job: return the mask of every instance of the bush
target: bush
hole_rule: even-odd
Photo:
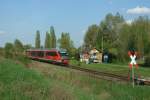
[[[23,64],[26,65],[27,65],[32,61],[30,59],[23,55],[19,55],[14,59],[17,60]]]
[[[4,49],[5,58],[13,58],[13,56],[14,48],[12,43],[6,43]]]
[[[150,53],[149,55],[145,57],[144,64],[146,66],[150,67]]]

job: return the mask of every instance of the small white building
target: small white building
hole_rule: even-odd
[[[90,53],[90,58],[93,63],[101,63],[102,61],[102,53],[101,53],[96,49],[95,48],[91,50]]]

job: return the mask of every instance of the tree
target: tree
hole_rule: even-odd
[[[139,18],[133,21],[131,25],[126,24],[125,23],[121,29],[119,36],[118,46],[118,50],[119,54],[121,54],[123,57],[120,59],[126,59],[127,57],[126,52],[129,50],[134,50],[138,51],[139,55],[142,57],[149,54],[150,38],[149,40],[150,33],[149,35],[150,29],[149,30],[150,24],[150,20],[146,17],[139,17]]]
[[[118,41],[118,38],[120,30],[124,22],[124,20],[123,16],[122,16],[118,13],[115,14],[117,15],[113,15],[111,13],[107,14],[104,20],[100,23],[100,26],[104,39],[103,43],[104,41],[104,48],[113,48],[111,47],[116,48],[116,41]]]
[[[70,38],[69,33],[66,33],[62,32],[61,36],[62,37],[58,40],[60,45],[59,44],[59,48],[61,48],[68,49],[70,46]]]
[[[103,33],[100,27],[99,27],[98,31],[96,35],[95,47],[100,50],[101,49],[102,51],[103,47]]]
[[[120,61],[126,61],[126,60],[128,57],[127,53],[129,49],[133,48],[133,42],[129,41],[132,40],[133,40],[134,36],[131,37],[131,33],[132,34],[130,25],[126,24],[124,24],[123,27],[122,27],[120,32],[118,42],[117,40],[118,45],[117,49],[118,53],[117,56],[119,60],[120,58]]]
[[[20,40],[16,39],[14,42],[14,48],[16,52],[23,52],[23,48],[24,50],[23,45]]]
[[[96,37],[98,33],[99,29],[98,25],[94,24],[90,26],[89,26],[87,31],[84,37],[84,46],[85,44],[86,48],[90,48],[90,49],[96,46],[95,43],[96,45]]]
[[[40,48],[40,31],[38,29],[36,32],[35,44],[35,48]]]
[[[84,38],[84,48],[88,47],[88,50],[92,48],[92,47],[96,47],[98,49],[102,48],[106,49],[112,54],[116,56],[116,58],[117,58],[122,61],[127,61],[128,57],[129,58],[127,54],[128,50],[134,50],[138,51],[139,55],[142,57],[147,56],[145,55],[150,55],[150,38],[149,40],[150,34],[150,21],[149,17],[145,16],[141,16],[135,20],[130,24],[127,24],[122,16],[118,13],[117,13],[114,15],[110,13],[108,14],[107,14],[104,20],[100,22],[100,25],[93,25],[89,26]]]
[[[52,25],[50,28],[50,38],[51,36],[50,40],[50,44],[51,48],[56,48],[56,38],[54,28]]]
[[[66,33],[62,32],[61,37],[62,38],[58,39],[59,44],[59,48],[65,49],[70,53],[68,54],[73,55],[75,52],[75,48],[73,42],[70,37],[69,33]]]
[[[50,48],[50,35],[47,31],[46,33],[45,42],[45,46],[43,47],[47,48]]]
[[[4,48],[0,47],[0,57],[3,56],[4,56]]]
[[[95,48],[99,49],[106,48],[104,49],[111,48],[116,48],[117,43],[119,34],[119,32],[124,22],[124,20],[123,16],[122,16],[118,13],[115,14],[117,15],[113,15],[110,13],[106,15],[105,19],[101,22],[99,26],[95,24],[94,24],[90,26],[89,26],[84,38],[84,46],[89,49],[94,48],[92,47],[97,47]]]
[[[14,50],[13,45],[12,43],[6,43],[4,49],[5,57],[8,58],[13,58],[13,54]]]
[[[131,27],[133,28],[131,29],[135,29],[134,30],[133,34],[135,34],[136,40],[135,39],[136,45],[136,47],[141,56],[143,56],[147,53],[149,52],[145,52],[148,50],[146,50],[149,43],[149,37],[148,39],[150,30],[149,27],[150,27],[149,23],[150,25],[150,19],[149,21],[148,17],[144,17],[140,16],[138,19],[133,22]]]
[[[31,44],[27,44],[22,47],[25,49],[25,50],[33,48],[32,47],[32,45]]]

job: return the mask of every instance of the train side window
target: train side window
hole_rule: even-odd
[[[31,52],[31,56],[35,57],[36,56],[36,52],[32,51]]]
[[[47,51],[46,56],[57,56],[57,53],[55,52],[48,52]]]
[[[39,57],[44,57],[44,52],[43,51],[39,51],[38,54]]]

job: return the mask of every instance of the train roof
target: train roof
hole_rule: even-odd
[[[61,51],[66,52],[68,50],[64,49],[60,49],[52,48],[51,49],[47,48],[44,48],[40,49],[29,49],[25,51]]]

